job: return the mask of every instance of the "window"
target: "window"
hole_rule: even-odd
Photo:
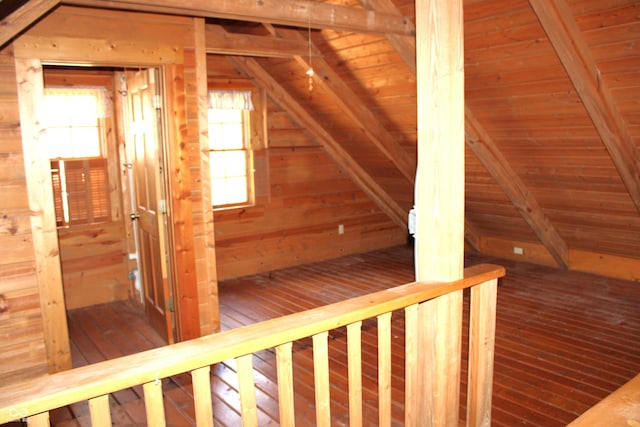
[[[253,203],[253,175],[252,160],[249,137],[250,133],[250,112],[253,108],[251,97],[251,91],[210,91],[209,96],[208,125],[209,135],[209,148],[211,179],[211,197],[214,208],[230,207],[244,205]]]
[[[108,97],[104,88],[45,88],[45,119],[46,133],[42,139],[43,148],[51,162],[52,179],[57,226],[94,223],[108,221],[110,217],[109,181],[107,171],[107,159],[103,157],[105,136],[102,122]]]

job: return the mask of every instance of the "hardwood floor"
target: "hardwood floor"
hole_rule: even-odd
[[[640,372],[640,283],[624,281],[468,254],[466,261],[468,265],[486,262],[501,264],[507,268],[507,276],[501,280],[498,291],[497,325],[492,426],[532,425],[561,427]],[[224,330],[413,281],[413,255],[410,248],[399,247],[275,272],[226,281],[220,284],[221,319]],[[161,338],[150,329],[140,312],[129,303],[114,303],[68,312],[74,365],[78,366],[163,345]],[[217,365],[211,373],[216,426],[240,426],[238,393],[233,363]],[[297,426],[314,425],[313,378],[310,342],[298,342],[294,352],[294,366]],[[273,351],[263,351],[254,358],[260,426],[278,425],[277,389]],[[338,330],[331,334],[332,425],[348,425],[346,382],[346,365],[344,331]],[[168,426],[195,425],[190,376],[182,375],[163,381]],[[365,425],[377,425],[376,394],[376,345],[375,324],[366,324],[363,329]],[[110,398],[114,425],[143,425],[145,418],[141,387],[117,393]],[[393,320],[394,368],[392,385],[394,425],[402,425],[403,378],[403,319],[399,312]],[[55,412],[52,416],[53,425],[89,425],[87,404],[78,404]]]

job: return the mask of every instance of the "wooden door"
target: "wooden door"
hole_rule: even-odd
[[[165,237],[165,223],[164,181],[162,163],[161,118],[157,83],[157,70],[147,69],[134,72],[125,72],[127,84],[128,143],[132,145],[129,152],[134,180],[134,210],[131,214],[131,219],[137,222],[137,235],[139,246],[138,258],[144,298],[145,311],[151,325],[170,343],[174,342],[171,311],[169,306],[171,298],[167,259],[167,243]]]

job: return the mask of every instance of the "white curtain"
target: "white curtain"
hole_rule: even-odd
[[[208,107],[211,109],[224,109],[247,110],[253,111],[254,109],[251,97],[251,91],[227,90],[216,90],[212,91],[209,91],[208,102]]]

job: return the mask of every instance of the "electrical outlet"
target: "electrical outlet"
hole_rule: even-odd
[[[343,224],[339,224],[338,227],[338,234],[342,235],[343,233],[344,235],[344,226]]]
[[[523,248],[514,246],[513,249],[514,254],[521,255],[523,255]]]

